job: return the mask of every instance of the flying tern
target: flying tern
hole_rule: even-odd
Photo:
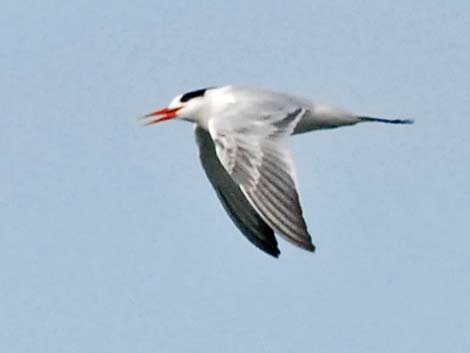
[[[199,148],[199,157],[206,174],[224,208],[239,230],[256,246],[276,258],[280,253],[274,233],[279,234],[292,243],[308,251],[315,251],[303,214],[299,199],[296,175],[293,160],[287,144],[289,136],[314,130],[335,128],[365,122],[377,122],[395,124],[411,124],[411,120],[377,118],[356,114],[324,104],[320,104],[306,99],[287,94],[252,88],[229,85],[225,86],[200,89],[176,96],[167,107],[145,115],[145,126],[172,119],[181,119],[194,123],[196,141]]]

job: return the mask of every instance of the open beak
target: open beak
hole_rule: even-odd
[[[177,107],[179,108],[165,108],[152,112],[141,117],[141,119],[153,118],[144,123],[145,126],[153,124],[167,120],[169,120],[176,117],[177,113],[181,108],[182,107]]]

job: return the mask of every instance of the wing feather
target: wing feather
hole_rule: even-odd
[[[200,127],[196,127],[195,131],[196,139],[199,149],[200,160],[208,178],[224,208],[234,223],[238,228],[246,237],[250,241],[256,246],[267,253],[275,257],[279,256],[280,252],[273,231],[252,206],[243,193],[238,185],[234,181],[220,162],[216,152],[214,143],[209,133]]]
[[[241,118],[224,116],[224,119],[213,119],[209,124],[209,131],[215,143],[217,155],[221,163],[253,207],[261,217],[274,231],[293,243],[307,250],[313,251],[314,247],[305,222],[296,187],[295,171],[291,155],[287,147],[286,139],[293,131],[297,123],[306,111],[296,107],[288,111],[277,111],[269,114],[263,113],[261,117],[250,115]]]

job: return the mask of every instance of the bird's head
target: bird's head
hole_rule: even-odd
[[[155,111],[145,115],[141,118],[147,119],[144,125],[149,125],[171,119],[178,118],[192,121],[196,121],[199,114],[203,107],[205,94],[208,89],[200,89],[176,96],[167,107]]]

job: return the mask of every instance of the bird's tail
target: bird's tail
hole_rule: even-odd
[[[360,117],[358,117],[361,122],[377,122],[393,124],[413,124],[414,122],[414,120],[406,119],[392,119],[378,118],[362,116]]]

